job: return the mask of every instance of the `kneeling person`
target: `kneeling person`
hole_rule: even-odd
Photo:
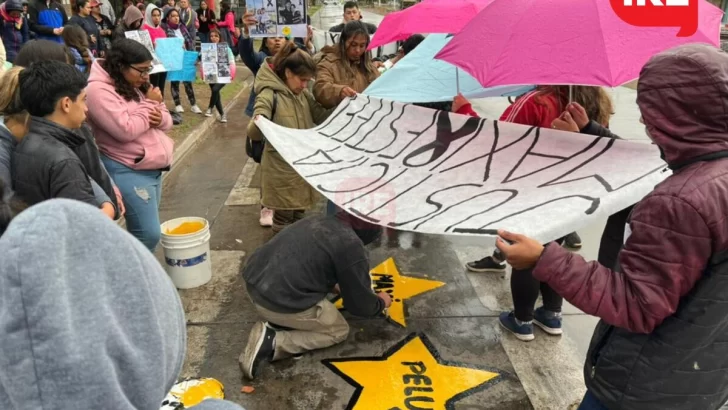
[[[349,327],[345,319],[327,298],[328,293],[333,291],[341,294],[347,309],[353,315],[365,317],[378,317],[392,303],[388,293],[375,294],[372,288],[369,263],[365,246],[375,240],[381,233],[381,229],[345,213],[341,212],[332,216],[315,216],[304,219],[288,227],[252,254],[243,271],[248,293],[257,311],[266,322],[257,322],[251,331],[247,345],[239,360],[244,375],[251,379],[255,377],[263,360],[275,361],[312,350],[328,347],[347,339]]]

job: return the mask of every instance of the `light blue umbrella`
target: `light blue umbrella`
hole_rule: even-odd
[[[386,71],[365,90],[363,94],[379,98],[406,103],[416,103],[450,101],[457,95],[458,89],[468,99],[478,98],[508,96],[520,96],[536,87],[532,85],[502,86],[490,88],[483,88],[476,79],[465,72],[446,62],[433,58],[453,37],[448,34],[430,34],[412,51],[390,69]],[[477,53],[477,48],[472,51]]]

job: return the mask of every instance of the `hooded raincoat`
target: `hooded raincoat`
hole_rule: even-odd
[[[183,308],[176,289],[153,255],[137,240],[91,206],[75,201],[57,198],[29,208],[15,218],[0,239],[3,262],[0,268],[0,401],[5,409],[126,409],[158,410],[164,398],[178,379],[185,356],[186,328]],[[222,400],[205,400],[193,409],[241,410],[241,406]],[[87,249],[93,243],[94,251]]]
[[[261,115],[284,127],[299,129],[310,129],[323,122],[332,111],[324,108],[315,100],[309,91],[305,90],[299,94],[294,94],[288,87],[275,73],[269,64],[272,58],[268,58],[260,68],[255,83],[255,91],[257,95],[254,112],[254,116]],[[307,209],[317,201],[318,194],[285,160],[275,149],[272,144],[266,143],[261,165],[262,179],[263,206],[275,210],[296,210]],[[250,121],[248,127],[248,136],[253,140],[259,141],[265,138],[254,122]],[[276,101],[275,115],[271,118],[271,113],[275,97]]]

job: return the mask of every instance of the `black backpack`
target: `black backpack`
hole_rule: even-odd
[[[246,154],[256,162],[260,164],[262,160],[263,153],[265,146],[265,140],[258,141],[254,141],[249,138],[251,137],[246,137]],[[273,121],[275,114],[277,106],[277,95],[274,91],[273,96],[273,103],[269,120]]]

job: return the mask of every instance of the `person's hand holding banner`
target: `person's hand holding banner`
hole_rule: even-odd
[[[515,269],[527,269],[532,267],[536,264],[544,250],[544,246],[534,239],[518,234],[511,233],[500,229],[498,232],[499,237],[496,240],[496,246],[505,256],[508,263]]]

